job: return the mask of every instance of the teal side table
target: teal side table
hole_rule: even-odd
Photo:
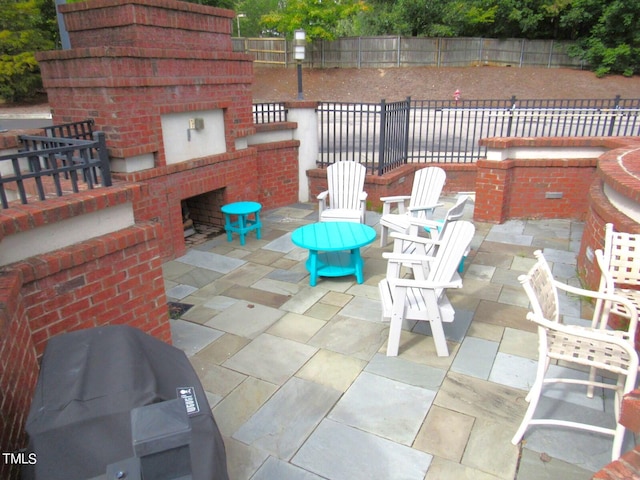
[[[375,230],[368,225],[351,222],[321,222],[300,227],[292,232],[291,240],[295,245],[309,250],[309,254],[306,267],[310,274],[310,286],[316,286],[318,276],[333,277],[351,275],[355,275],[357,283],[363,284],[363,273],[364,261],[360,253],[360,248],[373,242],[376,236]]]
[[[245,237],[248,232],[256,230],[256,239],[261,239],[261,229],[262,225],[260,219],[260,211],[262,207],[260,203],[254,202],[237,202],[222,206],[221,210],[225,217],[225,228],[227,235],[227,241],[232,242],[232,233],[238,233],[240,238],[240,244],[245,246]],[[236,221],[232,220],[232,216],[236,216]],[[249,217],[253,214],[253,218]]]

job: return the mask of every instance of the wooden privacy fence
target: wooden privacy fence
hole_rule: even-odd
[[[465,37],[443,38],[382,36],[378,37],[348,37],[332,41],[316,40],[307,44],[304,66],[323,68],[339,67],[348,68],[377,68],[419,66],[454,67],[485,65],[522,67],[526,66],[552,68],[562,67],[571,68],[584,68],[584,64],[581,60],[570,57],[566,52],[574,42],[547,40],[469,38]],[[232,38],[234,51],[247,53],[253,57],[256,64],[280,66],[290,66],[296,63],[293,56],[293,41],[282,38]]]

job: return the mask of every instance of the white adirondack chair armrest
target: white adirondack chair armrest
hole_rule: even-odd
[[[415,225],[420,227],[431,228],[435,229],[441,226],[440,222],[434,220],[417,217],[409,216],[408,220],[411,225]]]
[[[623,305],[630,317],[629,323],[629,327],[627,330],[632,337],[635,337],[635,333],[638,321],[638,312],[636,306],[628,299],[618,295],[590,290],[583,289],[578,287],[571,286],[558,281],[554,279],[554,285],[559,289],[575,295],[588,297],[608,301]],[[595,323],[599,320],[594,318],[592,324],[595,329]]]
[[[329,192],[328,190],[320,193],[317,197],[317,198],[319,202],[319,213],[321,214],[326,210],[328,206],[327,203],[327,199]]]
[[[436,204],[427,206],[417,206],[409,207],[408,210],[410,213],[428,210],[433,210],[438,207],[444,206],[444,204],[440,203]]]
[[[404,213],[405,209],[405,202],[409,200],[412,197],[405,195],[398,196],[394,196],[380,197],[380,199],[383,203],[383,210],[382,215],[390,214],[392,205],[396,204],[400,213]]]
[[[362,191],[361,193],[360,191],[359,197],[360,201],[365,201],[367,199],[368,193],[364,191]]]
[[[399,196],[394,196],[380,197],[380,200],[385,203],[396,203],[403,202],[410,199],[411,197],[407,195],[397,195]]]
[[[633,343],[621,335],[621,331],[596,329],[577,325],[569,325],[548,320],[543,317],[532,312],[528,312],[526,318],[540,325],[541,327],[592,340],[614,344],[626,351],[631,361],[632,366],[630,370],[637,370],[638,366],[638,356]]]
[[[409,264],[422,264],[426,262],[429,263],[433,261],[435,257],[428,256],[415,254],[414,253],[408,254],[388,252],[383,252],[382,256],[390,262],[394,263]]]
[[[428,289],[432,289],[436,290],[450,288],[462,288],[463,285],[461,280],[454,279],[449,282],[433,282],[425,280],[407,279],[395,279],[389,284],[393,287],[404,287],[409,288],[414,287]]]
[[[413,235],[409,235],[397,232],[392,232],[390,235],[391,238],[396,239],[428,245],[439,245],[442,243],[438,240],[427,237],[421,237]]]

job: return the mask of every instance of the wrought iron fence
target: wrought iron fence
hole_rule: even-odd
[[[462,100],[458,101],[410,100],[389,104],[383,101],[379,103],[321,103],[318,109],[320,145],[319,164],[324,165],[340,160],[353,160],[365,164],[370,172],[381,174],[402,163],[414,162],[470,163],[485,156],[486,148],[478,146],[480,138],[501,137],[640,136],[640,99],[622,99],[618,96],[612,99],[568,100],[520,100],[515,97],[507,100]],[[405,155],[400,159],[399,154],[403,149],[402,142],[406,142]],[[388,110],[393,105],[393,114]]]
[[[287,120],[288,110],[283,103],[255,103],[252,110],[254,122],[256,124],[260,124],[276,122],[286,122]]]
[[[54,125],[42,128],[46,136],[58,138],[69,138],[89,140],[93,140],[93,128],[95,124],[93,118],[81,121]]]
[[[62,196],[69,192],[78,193],[81,188],[92,189],[98,186],[112,186],[111,176],[104,132],[94,132],[92,140],[56,137],[23,135],[18,137],[24,147],[16,153],[0,156],[0,200],[3,209],[9,208],[11,201],[20,200],[22,204],[27,204],[29,199],[38,198],[42,201],[49,196]]]

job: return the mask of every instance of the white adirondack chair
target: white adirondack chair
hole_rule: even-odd
[[[417,243],[412,241],[413,237],[419,234],[420,228],[428,231],[430,238],[438,240],[441,236],[448,223],[462,218],[465,205],[469,197],[463,194],[457,201],[446,213],[442,219],[435,220],[427,219],[422,219],[415,217],[410,217],[409,237],[401,237],[407,240],[402,240],[395,236],[394,243],[394,253],[399,253],[410,254],[414,253],[424,255],[430,254],[430,249],[434,246],[431,244]],[[463,272],[464,265],[464,261],[469,252],[469,246],[460,262],[458,269],[459,274]]]
[[[410,217],[415,217],[421,219],[429,219],[437,206],[442,206],[438,203],[446,178],[446,172],[438,167],[426,167],[415,172],[411,195],[404,195],[379,198],[384,202],[382,215],[380,220],[381,232],[380,246],[384,247],[388,242],[388,230],[407,234],[411,226]],[[393,205],[397,205],[398,213],[390,213]]]
[[[317,197],[319,204],[319,221],[345,221],[365,223],[367,193],[364,190],[366,168],[359,163],[352,161],[339,161],[327,167],[328,190],[321,192]]]
[[[390,319],[390,326],[387,350],[387,356],[398,356],[401,331],[405,320],[430,321],[431,328],[438,357],[449,355],[442,323],[454,321],[455,312],[445,293],[446,288],[462,288],[462,281],[457,271],[461,259],[472,239],[475,232],[474,224],[466,221],[449,222],[439,240],[413,236],[413,241],[424,244],[426,248],[432,248],[433,256],[413,254],[382,253],[388,260],[387,277],[379,282],[379,288],[382,305],[382,320]],[[401,269],[403,265],[412,265],[414,279],[401,278]],[[410,235],[391,233],[397,242],[411,239]]]

